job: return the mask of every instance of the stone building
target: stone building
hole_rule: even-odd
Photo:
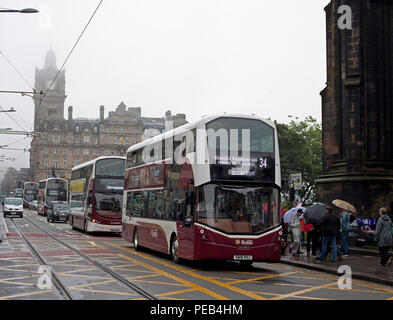
[[[324,174],[317,183],[317,200],[327,203],[335,199],[343,199],[353,203],[363,216],[377,216],[377,211],[380,206],[386,206],[393,211],[393,21],[393,2],[385,0],[350,0],[344,1],[352,10],[352,29],[340,29],[338,23],[340,16],[337,9],[344,3],[339,0],[332,0],[325,9],[327,17],[327,87],[322,93],[323,157],[323,168]]]
[[[34,130],[38,134],[34,136],[31,146],[30,155],[30,180],[39,181],[52,175],[53,169],[57,177],[70,179],[72,167],[100,156],[124,156],[128,147],[141,141],[144,133],[153,128],[163,132],[165,128],[165,120],[172,120],[175,127],[185,124],[187,119],[183,113],[172,116],[169,110],[164,117],[152,118],[142,116],[140,107],[135,108],[127,107],[122,101],[115,111],[110,111],[105,118],[105,106],[97,107],[98,119],[73,118],[73,106],[68,106],[68,118],[64,119],[64,107],[66,98],[65,87],[65,71],[61,72],[53,84],[53,80],[58,71],[54,50],[48,50],[43,69],[36,69],[35,85],[36,92],[47,92],[45,99],[41,100],[41,96],[37,94],[34,98],[35,109]]]

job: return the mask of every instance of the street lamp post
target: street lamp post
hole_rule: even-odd
[[[19,10],[11,9],[2,9],[1,8],[0,13],[39,13],[39,11],[33,8],[26,8],[24,9]]]

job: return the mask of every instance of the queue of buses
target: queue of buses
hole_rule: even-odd
[[[135,250],[144,247],[169,254],[176,263],[181,259],[196,260],[236,260],[248,266],[255,261],[276,261],[280,260],[282,237],[280,210],[280,198],[281,176],[277,130],[273,122],[256,116],[218,115],[203,118],[196,122],[187,124],[132,146],[127,151],[127,157],[101,157],[73,168],[70,186],[65,179],[49,178],[36,184],[30,183],[24,187],[25,197],[37,198],[37,213],[46,215],[51,201],[69,201],[71,210],[68,222],[75,228],[90,232],[121,232],[124,239],[133,244]],[[246,144],[249,148],[247,157],[238,154]]]

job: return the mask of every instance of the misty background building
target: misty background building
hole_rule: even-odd
[[[43,69],[36,68],[35,75],[35,89],[37,93],[46,92],[44,100],[39,93],[33,97],[35,107],[34,130],[35,134],[32,141],[30,153],[30,163],[29,180],[34,181],[39,181],[52,175],[52,168],[54,168],[56,176],[70,180],[72,167],[101,156],[124,156],[129,146],[140,142],[151,135],[149,129],[155,129],[161,132],[165,131],[165,121],[173,121],[173,126],[177,127],[187,123],[185,114],[172,115],[171,111],[167,111],[163,117],[142,117],[142,111],[140,107],[127,107],[123,101],[105,117],[105,109],[103,105],[97,108],[98,119],[74,118],[72,105],[68,107],[68,117],[64,118],[66,94],[66,87],[65,70],[61,71],[53,84],[52,82],[59,70],[56,63],[56,54],[51,48],[46,55]]]

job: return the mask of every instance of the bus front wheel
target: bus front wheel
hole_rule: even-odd
[[[178,248],[178,240],[176,235],[174,235],[171,242],[171,248],[170,252],[172,260],[175,263],[179,263]]]
[[[138,251],[140,249],[139,245],[139,241],[138,232],[136,228],[135,229],[133,239],[134,250]]]

